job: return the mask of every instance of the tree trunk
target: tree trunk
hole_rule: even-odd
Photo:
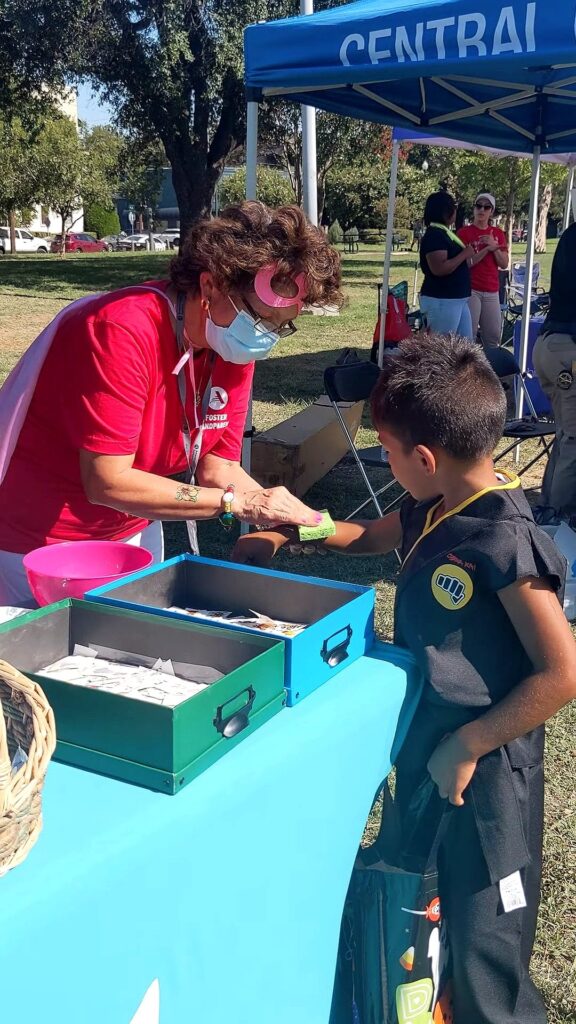
[[[322,172],[318,173],[317,196],[318,224],[321,225],[323,218],[326,193],[326,174]]]
[[[210,167],[205,153],[201,151],[187,139],[172,137],[163,140],[172,170],[172,181],[178,204],[180,216],[180,229],[183,237],[195,221],[210,215],[214,191],[220,174],[220,167]]]
[[[66,253],[65,245],[66,235],[66,227],[68,216],[68,208],[60,208],[58,212],[61,219],[61,230],[60,253],[60,257],[65,257]]]
[[[8,216],[9,225],[10,245],[11,255],[14,256],[17,254],[16,240],[15,225],[15,210],[10,208]]]
[[[546,242],[548,215],[552,198],[552,186],[549,182],[545,187],[543,191],[539,209],[535,243],[535,252],[541,254],[546,253]]]
[[[511,187],[508,193],[506,200],[505,231],[508,241],[508,248],[511,257],[512,249],[512,237],[514,222],[514,214],[515,192],[513,187]]]

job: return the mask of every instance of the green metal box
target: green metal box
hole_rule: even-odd
[[[284,678],[284,643],[278,639],[200,625],[195,622],[69,599],[0,624],[0,657],[40,684],[54,710],[57,732],[56,760],[173,795],[281,709],[285,703]],[[133,654],[187,664],[208,665],[223,673],[223,677],[192,697],[173,708],[60,681],[40,674],[41,669],[72,653],[76,644],[114,649]]]

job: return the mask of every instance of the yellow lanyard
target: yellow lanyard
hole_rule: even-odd
[[[442,230],[447,234],[451,241],[463,248],[465,248],[465,244],[459,237],[459,236],[445,225],[440,223],[431,223],[430,226]]]
[[[403,568],[420,542],[445,520],[459,513],[475,501],[490,492],[501,490],[510,490],[520,487],[520,479],[516,476],[504,470],[501,473],[509,478],[507,482],[486,487],[477,492],[466,499],[459,505],[440,516],[436,521],[432,522],[434,513],[444,499],[440,498],[438,502],[428,510],[424,527],[422,532],[416,540],[401,564]]]

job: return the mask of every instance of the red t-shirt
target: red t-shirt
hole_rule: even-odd
[[[499,269],[493,253],[488,253],[481,262],[470,268],[471,286],[473,290],[485,292],[499,292]],[[508,245],[506,236],[500,228],[493,226],[482,229],[474,225],[468,225],[459,229],[457,234],[466,245],[473,244],[478,252],[485,248],[485,244],[479,241],[482,236],[491,235],[497,240],[501,249],[508,250]]]
[[[124,289],[94,299],[93,303],[66,317],[58,330],[41,371],[24,424],[0,492],[0,550],[24,552],[48,542],[81,539],[119,539],[139,532],[149,521],[106,507],[88,503],[80,476],[79,449],[113,455],[135,454],[134,468],[165,476],[184,471],[187,465],[182,435],[182,410],[177,378],[172,372],[180,357],[167,301],[152,290]],[[216,355],[210,369],[210,349],[200,349],[194,355],[194,378],[200,402],[211,377],[210,403],[205,419],[201,455],[211,452],[223,459],[239,460],[254,366],[229,364]],[[187,418],[193,430],[196,408],[190,376],[187,380]],[[167,282],[149,283],[164,291]]]

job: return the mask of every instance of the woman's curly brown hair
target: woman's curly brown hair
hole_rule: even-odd
[[[340,255],[328,242],[322,230],[312,225],[298,206],[292,205],[272,209],[257,201],[246,201],[223,210],[218,217],[199,221],[191,228],[170,267],[170,279],[177,289],[198,294],[200,272],[209,271],[213,276],[217,287],[225,292],[233,291],[244,292],[252,290],[255,275],[261,267],[274,263],[279,267],[274,280],[291,279],[300,272],[306,274],[308,303],[342,306]]]

